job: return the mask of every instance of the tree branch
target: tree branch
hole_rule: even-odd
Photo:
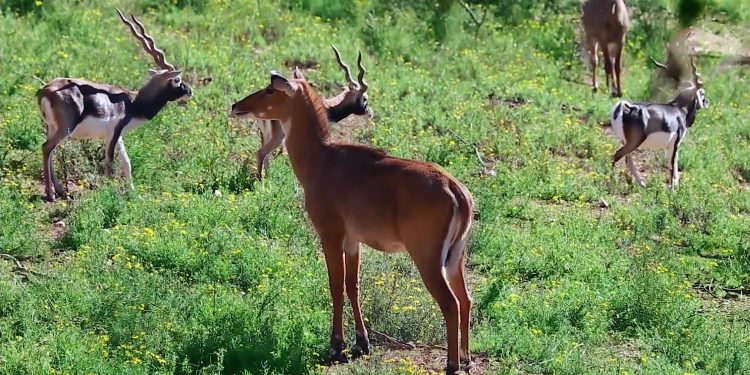
[[[30,269],[25,266],[15,257],[9,254],[4,253],[0,253],[0,259],[3,259],[13,263],[14,267],[11,272],[17,273],[22,272],[20,273],[31,274],[37,276],[43,277],[50,278],[51,276],[45,273],[44,273]]]

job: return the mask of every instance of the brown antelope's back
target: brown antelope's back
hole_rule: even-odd
[[[327,166],[318,180],[327,186],[309,186],[305,188],[317,193],[315,202],[309,202],[314,206],[320,204],[334,207],[345,223],[348,234],[374,248],[387,252],[407,250],[412,244],[422,242],[421,236],[448,225],[458,217],[457,230],[463,234],[469,229],[473,212],[473,200],[468,190],[439,166],[429,163],[387,156],[384,152],[364,146],[345,144],[329,144],[325,162]],[[456,242],[457,238],[450,238],[450,243]]]
[[[584,29],[588,37],[595,38],[602,44],[616,43],[621,42],[629,27],[629,18],[626,6],[624,0],[585,0],[582,5],[582,21]]]

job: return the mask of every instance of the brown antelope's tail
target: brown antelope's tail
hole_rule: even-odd
[[[456,200],[457,208],[453,220],[456,220],[457,229],[449,247],[445,263],[446,268],[451,269],[461,266],[466,254],[466,243],[472,223],[474,206],[473,198],[467,188],[457,181],[451,178],[449,187]]]

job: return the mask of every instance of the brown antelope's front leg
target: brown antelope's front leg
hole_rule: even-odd
[[[345,284],[345,273],[344,252],[342,246],[342,238],[330,240],[330,239],[323,240],[321,235],[321,240],[326,261],[329,280],[329,288],[332,300],[333,307],[332,318],[332,327],[330,339],[329,358],[325,361],[330,364],[349,362],[344,351],[345,347],[345,341],[343,335],[343,308]]]
[[[604,57],[604,63],[605,77],[606,87],[609,91],[610,89],[614,91],[612,88],[614,84],[613,74],[612,57],[611,58],[608,45],[603,45],[602,50]]]
[[[370,344],[368,334],[361,312],[359,300],[359,284],[360,254],[359,243],[355,242],[346,241],[345,246],[345,270],[346,292],[351,304],[355,321],[356,337],[355,346],[351,349],[352,359],[356,359],[361,356],[370,354]]]
[[[598,88],[597,78],[598,56],[598,43],[592,39],[588,39],[589,53],[589,59],[592,71],[592,78],[593,92],[597,92]]]

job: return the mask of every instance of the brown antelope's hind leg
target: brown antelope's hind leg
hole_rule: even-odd
[[[601,47],[604,57],[604,65],[606,85],[607,90],[615,90],[611,87],[614,85],[612,59],[610,53],[608,44]]]
[[[360,256],[359,243],[346,241],[344,246],[345,256],[345,276],[346,292],[351,304],[355,321],[356,339],[354,347],[351,350],[352,359],[356,359],[364,355],[370,355],[370,344],[367,330],[364,324],[359,301],[359,282]]]
[[[437,303],[444,317],[447,331],[447,336],[448,348],[446,374],[451,375],[456,374],[459,369],[460,358],[459,351],[459,327],[460,323],[459,308],[459,303],[450,286],[445,276],[443,266],[439,264],[440,260],[435,258],[420,259],[412,257],[423,281],[428,290]],[[434,250],[426,249],[417,249],[409,254],[435,254]]]
[[[615,60],[614,65],[616,84],[616,90],[613,94],[614,97],[621,97],[622,95],[621,79],[622,63],[622,53],[623,47],[625,43],[624,36],[622,42],[622,43],[616,46],[617,49],[615,53],[614,60]]]
[[[454,265],[447,266],[447,274],[450,282],[450,286],[458,301],[460,313],[460,333],[461,337],[460,344],[460,360],[463,365],[469,365],[471,360],[470,355],[469,344],[470,312],[472,303],[468,288],[465,281],[464,254],[461,254],[461,259]],[[460,248],[453,251],[464,251],[462,244]]]
[[[628,168],[638,184],[642,187],[645,187],[646,185],[645,181],[640,174],[637,167],[634,162],[632,155],[628,155],[625,157]]]

